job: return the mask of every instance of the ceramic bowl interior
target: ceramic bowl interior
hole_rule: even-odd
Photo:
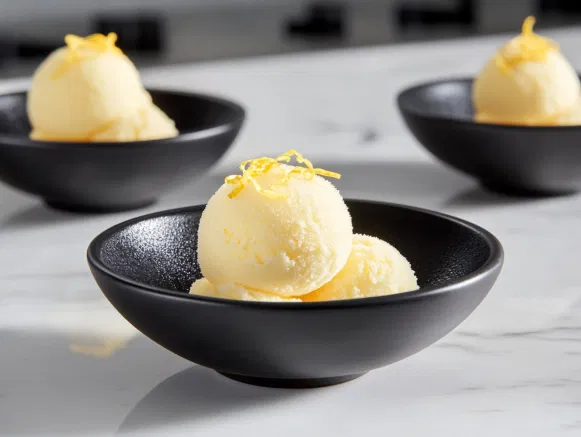
[[[151,219],[139,221],[115,234],[101,246],[99,256],[104,265],[117,275],[148,287],[181,293],[187,293],[193,281],[202,277],[197,260],[197,230],[203,206],[166,215],[155,214]],[[421,215],[404,224],[387,221],[378,222],[374,216],[369,214],[376,204],[371,203],[366,208],[366,203],[350,202],[353,220],[355,232],[371,235],[388,241],[402,252],[411,263],[422,287],[437,287],[468,276],[484,264],[491,255],[491,249],[485,239],[466,228],[458,227],[452,235],[453,223],[444,220],[432,222],[428,227]],[[418,227],[413,233],[406,230]]]

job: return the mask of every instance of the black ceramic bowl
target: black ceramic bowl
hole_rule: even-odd
[[[196,256],[196,237],[198,222],[204,206],[199,206],[151,214],[122,223],[106,231],[93,240],[88,250],[89,265],[98,285],[117,310],[140,331],[160,345],[191,361],[216,370],[231,378],[252,384],[279,387],[316,387],[344,382],[412,355],[440,339],[466,318],[480,303],[494,284],[503,263],[503,250],[498,240],[488,232],[467,222],[435,212],[391,204],[360,201],[348,201],[356,232],[370,234],[390,241],[409,259],[419,278],[421,290],[397,295],[350,300],[308,303],[282,303],[248,302],[187,295],[191,282],[200,277]]]
[[[33,141],[29,139],[30,126],[26,112],[26,92],[0,95],[0,180],[16,188],[40,197],[51,206],[63,209],[82,211],[116,211],[137,208],[153,203],[160,195],[173,186],[201,175],[225,153],[234,140],[244,120],[244,111],[239,105],[223,99],[191,93],[151,90],[152,98],[157,105],[176,122],[180,135],[174,138],[161,140],[120,143],[77,143]]]
[[[441,161],[478,179],[483,186],[493,191],[514,195],[537,196],[567,194],[578,191],[581,187],[581,126],[557,127],[529,127],[478,123],[473,120],[472,91],[473,79],[452,79],[427,83],[411,87],[400,93],[397,99],[399,108],[408,127],[420,143]]]
[[[348,201],[356,232],[369,234],[391,241],[409,259],[419,278],[421,290],[397,295],[329,302],[291,303],[246,302],[187,295],[191,283],[200,276],[196,255],[196,233],[203,206],[161,212],[133,219],[109,229],[93,240],[87,253],[92,273],[104,294],[125,318],[148,337],[173,352],[193,362],[216,370],[234,379],[253,384],[280,387],[312,387],[335,384],[353,379],[371,370],[387,365],[418,352],[441,338],[466,318],[482,301],[500,273],[503,257],[502,247],[496,238],[482,228],[458,219],[430,211],[384,203]]]

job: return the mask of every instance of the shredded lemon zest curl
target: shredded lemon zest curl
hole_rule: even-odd
[[[73,64],[89,59],[93,59],[104,53],[108,52],[120,55],[124,54],[116,44],[118,37],[116,33],[110,33],[106,35],[100,34],[93,34],[86,37],[82,37],[70,34],[66,35],[64,39],[67,49],[66,57],[65,61],[59,69],[53,74],[53,78],[57,78],[63,74]]]
[[[307,180],[311,180],[317,175],[338,179],[340,179],[340,174],[319,168],[315,168],[309,160],[303,157],[300,153],[293,149],[275,158],[264,157],[243,161],[240,165],[241,175],[232,175],[225,178],[225,183],[236,186],[228,195],[231,199],[237,196],[244,188],[250,184],[255,188],[257,192],[271,198],[281,198],[289,196],[284,193],[276,191],[276,189],[285,186],[293,176],[300,176]],[[263,188],[256,179],[256,177],[266,174],[275,168],[283,170],[283,174],[279,181],[267,188]],[[290,164],[293,156],[298,164],[302,164],[305,166],[294,165]]]
[[[551,40],[534,33],[533,28],[536,21],[533,16],[529,16],[523,22],[521,34],[518,38],[518,43],[513,45],[509,43],[498,52],[495,58],[496,65],[506,74],[511,74],[516,65],[525,62],[543,62],[550,51],[559,51],[559,45]]]

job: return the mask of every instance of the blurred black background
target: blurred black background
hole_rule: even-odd
[[[518,31],[523,19],[532,13],[537,16],[540,28],[576,25],[581,22],[581,0],[324,0],[318,1],[288,0],[10,0],[0,0],[0,78],[30,74],[43,57],[61,44],[65,33],[87,34],[95,32],[118,32],[120,46],[141,66],[158,65],[289,52],[461,37],[472,35]]]

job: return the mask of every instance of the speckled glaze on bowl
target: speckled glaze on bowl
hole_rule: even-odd
[[[243,108],[237,104],[220,98],[191,93],[173,91],[149,90],[155,103],[175,121],[180,134],[174,138],[149,141],[110,143],[40,142],[29,140],[30,127],[26,111],[26,91],[0,95],[0,181],[26,192],[41,197],[48,205],[61,209],[83,212],[104,212],[134,209],[148,205],[156,201],[163,193],[172,188],[202,175],[220,159],[234,141],[243,123],[245,115]]]
[[[550,196],[574,193],[581,189],[581,126],[560,126],[548,127],[514,126],[478,123],[473,120],[474,114],[472,102],[472,79],[464,78],[435,81],[413,86],[401,92],[397,99],[399,109],[409,129],[420,143],[440,161],[477,179],[487,189],[505,194],[519,196]]]
[[[196,238],[198,222],[204,205],[155,213],[124,222],[104,232],[93,240],[88,250],[88,259],[91,270],[101,290],[118,311],[142,333],[169,350],[197,364],[211,368],[235,380],[257,385],[300,388],[324,386],[346,382],[374,369],[391,364],[416,353],[443,337],[467,317],[480,303],[494,284],[503,264],[503,250],[498,240],[482,228],[458,219],[431,211],[391,204],[360,201],[347,201],[356,232],[374,235],[392,243],[409,259],[419,278],[421,290],[395,295],[351,300],[305,303],[283,303],[249,302],[187,295],[190,284],[201,275],[196,258]]]

